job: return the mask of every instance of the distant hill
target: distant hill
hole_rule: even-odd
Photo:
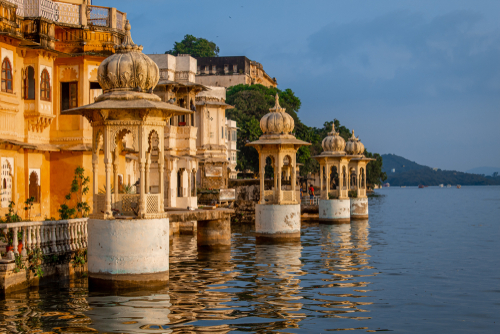
[[[500,174],[500,167],[478,167],[465,171],[468,173],[484,175],[489,176],[496,172]]]
[[[397,155],[391,154],[382,155],[383,161],[383,166],[382,170],[387,174],[387,182],[392,186],[417,186],[421,184],[428,186],[436,186],[440,184],[465,185],[500,185],[500,176],[496,177],[486,176],[475,174],[444,170],[439,169],[435,170],[427,166],[421,165]]]

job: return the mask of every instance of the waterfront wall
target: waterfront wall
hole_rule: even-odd
[[[40,284],[40,280],[45,281],[87,273],[86,257],[87,243],[87,218],[76,219],[53,221],[8,223],[0,224],[0,230],[5,238],[0,247],[0,294],[21,289]],[[21,238],[12,238],[12,245],[8,251],[5,242],[11,236],[20,236]]]

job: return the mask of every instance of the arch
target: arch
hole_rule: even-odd
[[[157,131],[153,129],[154,130],[151,130],[148,136],[148,148],[147,152],[150,153],[154,153],[153,151],[156,149],[159,151],[157,152],[161,151],[160,142],[160,137]]]
[[[329,171],[330,173],[330,189],[336,190],[339,185],[339,176],[337,168],[334,164],[330,169]]]
[[[1,199],[1,207],[5,208],[9,206],[9,205],[12,200],[12,167],[9,161],[8,160],[4,160],[4,162],[1,167],[2,167],[2,174],[3,178],[2,182]]]
[[[40,95],[40,99],[46,101],[51,101],[51,90],[50,77],[49,72],[45,68],[42,72],[41,76]]]
[[[34,201],[35,203],[39,203],[39,187],[40,189],[38,173],[36,171],[32,171],[30,174],[29,179],[29,198],[33,197],[35,199]]]
[[[111,131],[111,151],[113,151],[116,149],[117,145],[121,140],[122,142],[124,138],[127,134],[131,134],[133,139],[133,147],[131,147],[135,149],[137,147],[136,143],[137,143],[136,133],[135,128],[129,127],[124,127],[112,130]]]
[[[13,91],[13,85],[12,66],[10,61],[6,56],[2,62],[1,87],[1,91],[3,92],[12,93]]]
[[[343,166],[342,171],[342,187],[344,190],[347,186],[346,177],[346,168],[347,167]]]
[[[24,73],[23,80],[23,98],[27,100],[35,100],[35,71],[33,67],[32,66],[28,66],[25,71]]]

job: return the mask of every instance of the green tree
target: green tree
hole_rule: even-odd
[[[196,38],[195,36],[187,34],[181,42],[174,42],[174,48],[164,53],[169,54],[176,56],[180,54],[189,54],[193,57],[217,57],[220,51],[219,47],[213,42],[203,38]]]
[[[382,171],[383,161],[382,157],[378,153],[372,154],[374,153],[369,152],[365,149],[364,155],[368,158],[373,158],[377,160],[369,162],[366,168],[366,172],[367,176],[366,177],[367,185],[373,187],[373,185],[381,185],[383,181],[387,180],[387,176],[385,172]]]

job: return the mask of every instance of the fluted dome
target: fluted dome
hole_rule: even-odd
[[[261,131],[265,134],[289,134],[293,131],[294,127],[294,119],[290,115],[285,112],[285,108],[282,108],[279,103],[279,97],[276,93],[275,102],[275,107],[271,108],[269,113],[263,116],[260,122]]]
[[[364,154],[365,146],[359,141],[359,137],[355,137],[354,132],[354,130],[352,130],[352,135],[349,139],[346,145],[345,149],[348,154],[353,155],[360,155]]]
[[[323,149],[325,154],[345,154],[345,148],[346,144],[344,139],[340,136],[338,132],[335,131],[335,126],[336,125],[332,124],[332,131],[328,133],[328,136],[323,139],[322,144]]]
[[[128,91],[151,92],[159,80],[159,69],[155,62],[142,52],[143,47],[135,44],[132,39],[130,31],[131,27],[128,19],[125,24],[126,36],[121,45],[115,46],[116,53],[104,60],[99,67],[98,72],[98,80],[104,92],[105,93],[115,91]]]

